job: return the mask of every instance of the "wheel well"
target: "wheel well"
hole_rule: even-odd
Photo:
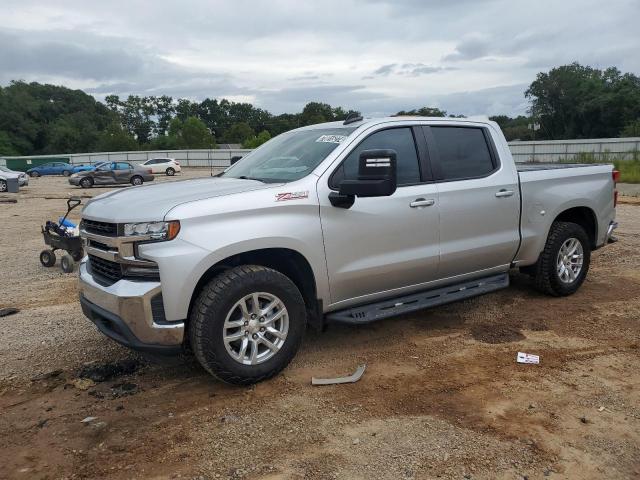
[[[576,207],[564,211],[556,217],[555,221],[572,222],[582,226],[590,240],[591,244],[591,248],[595,248],[597,241],[597,226],[596,217],[593,211],[587,207]]]
[[[309,323],[319,328],[322,317],[322,311],[317,298],[315,277],[310,265],[304,256],[295,250],[283,248],[270,248],[245,252],[227,258],[210,267],[199,280],[192,295],[189,307],[189,313],[201,289],[211,280],[220,273],[228,269],[241,265],[258,265],[273,269],[287,276],[299,289],[305,302],[309,316]]]

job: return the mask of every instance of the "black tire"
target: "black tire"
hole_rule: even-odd
[[[167,176],[171,176],[175,175],[175,169],[174,169],[171,167],[170,167],[166,169],[166,174]]]
[[[79,262],[84,256],[84,252],[81,248],[81,250],[75,252],[71,252],[71,256],[75,262]]]
[[[71,175],[71,171],[67,170],[64,170],[63,172],[63,176],[65,177],[69,177]]]
[[[83,188],[89,188],[93,187],[94,183],[93,179],[90,177],[85,177],[80,180],[79,185]]]
[[[56,262],[56,257],[55,253],[51,250],[50,249],[46,249],[40,252],[40,261],[43,266],[48,267],[52,267]]]
[[[284,369],[290,362],[298,350],[304,335],[307,320],[304,300],[296,285],[287,277],[279,272],[265,267],[252,265],[243,265],[225,271],[206,284],[196,299],[189,318],[188,335],[191,349],[202,366],[214,376],[228,383],[239,385],[247,385],[256,383],[274,376]],[[226,349],[223,339],[223,327],[227,314],[241,298],[255,292],[264,292],[277,296],[284,304],[288,313],[289,323],[287,336],[279,351],[271,358],[255,365],[245,365],[233,359]]]
[[[535,287],[542,292],[554,296],[566,296],[575,293],[585,280],[590,264],[591,244],[585,230],[579,225],[574,223],[557,221],[552,224],[545,247],[532,271]],[[560,250],[563,244],[570,238],[576,238],[581,244],[583,251],[583,260],[582,267],[576,278],[569,282],[562,281],[558,272],[557,263]]]
[[[75,267],[75,263],[71,255],[69,254],[64,254],[61,259],[61,263],[60,264],[61,268],[64,273],[71,273],[73,272]]]
[[[36,171],[34,171],[29,173],[29,176],[35,178],[39,177],[41,175]]]
[[[137,175],[136,175],[131,178],[130,183],[134,186],[139,186],[143,184],[144,182],[143,178],[141,176]]]
[[[4,180],[0,179],[0,192],[6,192],[8,188],[7,186],[7,182]]]

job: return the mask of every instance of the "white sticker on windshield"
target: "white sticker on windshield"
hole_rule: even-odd
[[[343,142],[347,137],[348,136],[340,135],[321,135],[316,141],[316,142],[327,143],[334,143],[339,144]]]

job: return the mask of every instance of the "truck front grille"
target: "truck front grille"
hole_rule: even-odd
[[[89,262],[91,269],[92,273],[102,276],[114,281],[120,280],[123,276],[122,271],[121,264],[107,260],[101,258],[93,255],[89,255]]]
[[[108,236],[116,236],[118,228],[116,223],[110,223],[91,220],[83,219],[81,225],[85,231],[99,235]]]

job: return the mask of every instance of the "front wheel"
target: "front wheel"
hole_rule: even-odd
[[[533,269],[534,282],[537,289],[544,293],[554,296],[565,296],[575,293],[585,280],[590,264],[591,244],[585,231],[579,224],[558,221],[552,224],[545,247]]]
[[[71,175],[71,171],[67,170],[64,170],[63,172],[63,176],[68,177]]]
[[[134,186],[139,186],[143,184],[143,180],[142,177],[138,176],[135,176],[131,178],[131,184]]]
[[[75,264],[74,260],[70,254],[66,254],[62,256],[60,264],[61,268],[64,273],[72,273],[74,270]]]
[[[246,265],[233,268],[222,273],[209,282],[200,293],[192,309],[188,328],[190,345],[197,359],[207,371],[225,382],[241,385],[253,384],[271,377],[283,370],[295,355],[301,343],[306,326],[306,307],[300,291],[289,278],[277,271],[261,266]]]
[[[31,172],[29,174],[30,177],[36,178],[40,176],[39,172],[35,171]]]
[[[93,179],[89,177],[85,177],[80,180],[79,185],[83,188],[91,188],[93,185]]]
[[[0,180],[0,192],[6,192],[8,188],[7,186],[7,182],[4,180]]]

